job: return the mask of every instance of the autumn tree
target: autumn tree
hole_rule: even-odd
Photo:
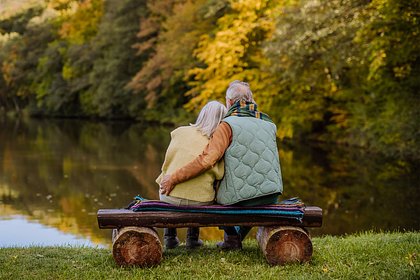
[[[101,19],[98,28],[98,33],[90,42],[93,55],[92,60],[92,69],[87,75],[89,83],[89,89],[82,94],[82,105],[84,110],[90,115],[97,115],[101,117],[112,118],[116,118],[143,117],[142,110],[145,102],[142,96],[136,96],[131,89],[126,88],[126,85],[135,74],[142,63],[143,57],[136,57],[136,51],[133,47],[136,41],[136,35],[138,31],[140,19],[145,15],[146,1],[130,0],[125,0],[121,1],[104,1],[104,14]]]
[[[233,80],[243,80],[249,82],[252,88],[256,93],[256,101],[265,102],[264,98],[258,98],[265,83],[270,83],[269,78],[265,72],[261,70],[266,61],[262,51],[261,45],[271,34],[274,27],[271,15],[274,2],[262,0],[258,1],[248,1],[228,1],[226,11],[221,17],[217,19],[216,25],[212,31],[201,36],[197,47],[194,51],[194,54],[201,63],[189,71],[189,84],[191,88],[186,94],[192,97],[186,107],[190,110],[199,110],[209,99],[217,99],[224,102],[224,95],[229,83]]]
[[[139,94],[143,94],[151,118],[164,120],[173,120],[185,114],[182,107],[189,99],[184,95],[190,88],[187,81],[188,71],[199,63],[193,56],[194,50],[198,45],[201,36],[211,31],[217,19],[222,13],[226,7],[225,1],[210,1],[199,0],[195,1],[156,1],[147,3],[149,14],[141,22],[140,30],[138,34],[139,41],[136,45],[139,55],[145,55],[149,58],[127,86],[133,89]]]

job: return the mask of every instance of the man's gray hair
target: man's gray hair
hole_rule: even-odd
[[[229,84],[229,86],[226,92],[226,98],[227,98],[234,101],[235,102],[241,100],[256,103],[253,99],[253,97],[252,92],[248,83],[237,80],[235,80]]]
[[[224,105],[217,101],[210,101],[202,108],[197,118],[196,123],[191,125],[198,128],[204,136],[211,137],[218,125],[226,114],[227,110]]]

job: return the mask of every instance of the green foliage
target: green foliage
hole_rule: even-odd
[[[357,49],[353,41],[354,34],[364,22],[360,18],[366,5],[363,1],[337,1],[322,2],[314,1],[299,1],[294,5],[280,8],[277,12],[281,14],[277,20],[277,27],[272,39],[265,46],[266,53],[271,62],[270,70],[276,77],[280,86],[279,92],[273,97],[273,115],[279,124],[279,137],[291,137],[310,134],[314,137],[325,137],[325,130],[330,127],[340,130],[348,126],[348,110],[344,105],[353,100],[353,93],[360,91],[352,71],[352,61],[357,58]],[[355,87],[350,94],[345,90],[348,83]]]
[[[105,12],[98,27],[98,34],[91,42],[91,51],[94,57],[90,59],[92,66],[87,75],[89,82],[89,89],[81,95],[82,102],[82,106],[88,114],[103,117],[134,117],[143,116],[142,108],[145,101],[139,96],[134,95],[132,90],[125,87],[141,65],[141,59],[135,59],[136,50],[131,47],[136,41],[136,34],[138,30],[139,20],[145,13],[145,9],[146,1],[130,0],[122,1],[106,1],[104,8]]]
[[[364,107],[359,104],[354,105],[368,117],[366,121],[356,118],[352,125],[351,132],[363,133],[371,147],[376,150],[387,150],[394,155],[405,156],[418,152],[420,148],[420,133],[418,121],[420,117],[420,97],[419,93],[420,89],[420,26],[420,1],[412,1],[378,0],[371,3],[368,8],[370,17],[366,25],[357,32],[355,40],[361,47],[363,54],[360,61],[360,66],[366,74],[363,78],[366,94]]]
[[[48,0],[43,5],[5,16],[0,21],[0,108],[18,111],[26,108],[33,114],[48,116],[123,118],[164,122],[185,122],[210,99],[224,100],[224,93],[230,81],[237,79],[249,82],[261,109],[269,114],[276,121],[279,138],[300,138],[360,146],[394,156],[420,158],[420,150],[419,69],[420,28],[419,17],[420,1],[374,0],[334,0],[328,1],[284,0],[274,1],[198,0],[144,1],[126,0]]]
[[[39,6],[34,6],[36,7],[31,7],[26,10],[24,10],[21,12],[10,17],[8,17],[0,21],[0,34],[3,34],[15,32],[19,34],[21,34],[25,33],[26,29],[26,27],[31,19],[34,17],[38,16],[42,13],[43,9],[43,8]]]
[[[61,17],[53,17],[27,25],[25,31],[22,36],[16,39],[19,47],[16,51],[16,57],[11,61],[6,61],[14,71],[8,71],[19,75],[10,75],[7,71],[3,71],[3,79],[10,80],[9,84],[16,85],[16,90],[12,87],[8,91],[15,91],[21,102],[25,102],[32,115],[69,116],[77,116],[81,114],[77,88],[84,84],[78,81],[76,87],[74,81],[86,74],[82,69],[88,69],[79,61],[87,56],[80,56],[76,50],[85,50],[91,37],[95,34],[94,27],[99,19],[98,13],[101,0],[93,0],[82,2],[74,13],[60,6]],[[55,7],[58,1],[50,1],[51,6]],[[88,64],[92,64],[91,58],[83,60]],[[77,1],[67,1],[67,4],[76,4]],[[13,43],[7,42],[6,47]]]
[[[272,107],[268,110],[279,125],[279,137],[295,137],[299,135],[323,141],[331,141],[361,146],[399,156],[417,155],[420,147],[417,121],[420,117],[418,89],[419,59],[419,17],[418,12],[420,1],[401,2],[400,1],[330,1],[323,3],[315,1],[302,1],[290,6],[280,9],[282,14],[277,20],[277,27],[273,37],[266,45],[266,53],[271,63],[271,71],[276,77],[280,90],[273,98]]]
[[[2,105],[8,109],[12,107],[17,111],[21,111],[23,107],[28,106],[33,98],[32,93],[33,93],[32,84],[38,75],[37,70],[38,61],[47,48],[48,44],[53,38],[53,29],[51,25],[27,25],[24,35],[13,37],[2,45],[1,52],[2,75],[1,79],[5,87],[0,90],[2,96],[4,97]]]

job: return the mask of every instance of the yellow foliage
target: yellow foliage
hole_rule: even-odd
[[[337,127],[340,128],[345,128],[349,126],[348,122],[349,114],[347,111],[339,108],[333,108],[335,107],[329,109],[332,111],[333,115],[331,118],[331,120],[335,122]]]
[[[229,2],[233,11],[224,15],[218,19],[216,31],[213,36],[207,35],[201,36],[199,44],[194,53],[198,60],[205,63],[205,68],[197,67],[190,70],[186,76],[193,77],[193,81],[189,84],[192,88],[186,95],[194,96],[186,106],[187,110],[195,110],[205,104],[208,100],[213,99],[224,100],[225,92],[229,83],[233,80],[245,80],[251,84],[251,88],[256,84],[265,81],[259,76],[267,74],[260,70],[261,63],[264,59],[261,50],[259,46],[263,40],[269,37],[274,27],[274,21],[270,19],[269,15],[271,15],[269,1],[261,0],[259,1],[247,0]]]
[[[78,6],[76,12],[66,21],[62,24],[61,29],[59,33],[62,38],[66,39],[70,42],[74,44],[82,44],[87,41],[96,34],[98,24],[102,16],[103,10],[103,1],[99,0],[85,0]]]
[[[71,80],[74,76],[74,72],[71,66],[72,65],[66,64],[63,67],[62,72],[62,76],[64,80]]]
[[[292,123],[288,122],[283,122],[281,126],[277,127],[277,137],[282,140],[286,138],[293,138],[293,128]]]
[[[373,80],[377,78],[377,73],[380,68],[386,65],[386,61],[385,60],[387,56],[385,51],[386,50],[382,49],[380,50],[374,54],[373,59],[370,66],[370,72],[368,76],[367,80]]]
[[[404,78],[410,75],[412,69],[410,64],[405,64],[405,65],[398,67],[394,67],[393,70],[395,77],[400,78]]]

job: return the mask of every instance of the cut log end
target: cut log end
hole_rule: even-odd
[[[302,262],[306,262],[310,260],[313,252],[312,243],[306,231],[301,228],[295,227],[260,227],[256,237],[263,253],[269,264],[274,265],[282,265],[287,263]]]
[[[143,267],[148,267],[158,265],[162,259],[162,245],[156,232],[152,228],[136,227],[125,227],[120,230],[113,230],[113,255],[114,259],[119,266],[128,266],[133,265]]]

